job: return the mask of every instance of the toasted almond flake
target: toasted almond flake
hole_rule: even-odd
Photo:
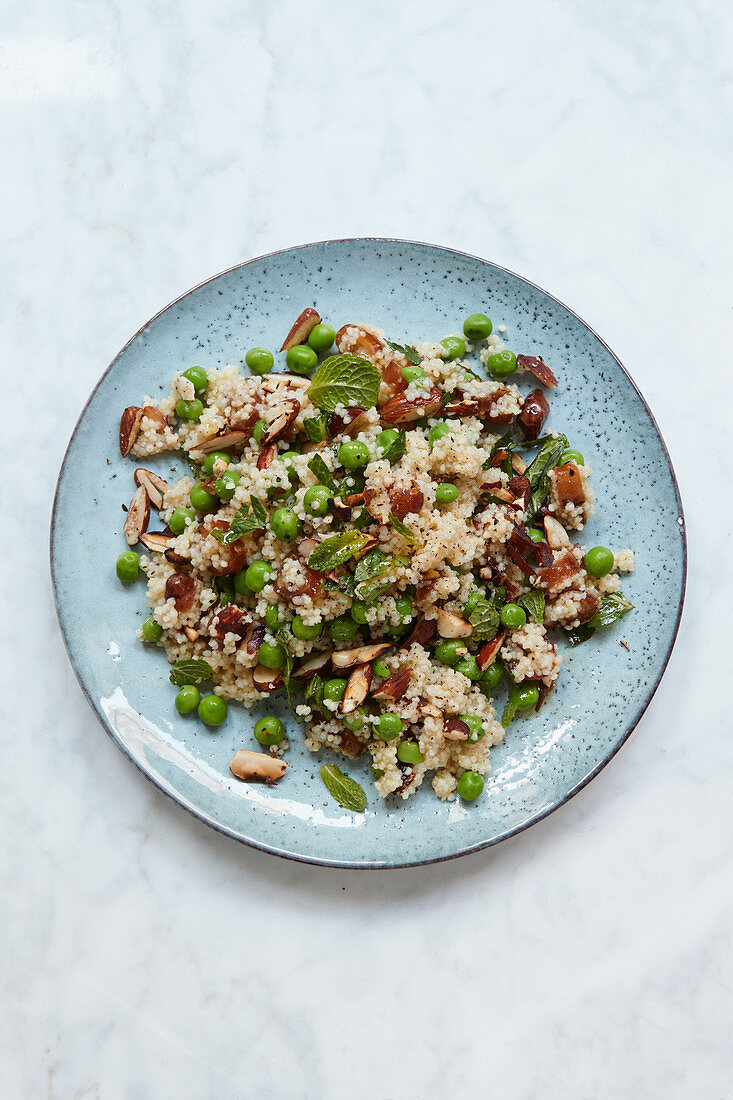
[[[120,420],[119,439],[120,452],[124,458],[128,455],[138,436],[143,415],[143,409],[135,406],[130,406],[124,410]]]
[[[268,468],[275,460],[278,454],[278,449],[276,443],[272,443],[263,447],[259,452],[256,464],[258,470],[263,470]]]
[[[183,401],[192,401],[195,397],[195,388],[194,383],[183,375],[179,375],[175,380],[173,386],[174,391]]]
[[[511,464],[513,469],[517,475],[523,475],[527,469],[527,465],[519,454],[513,454],[511,458]]]
[[[470,637],[473,631],[472,625],[458,616],[440,607],[437,611],[437,625],[440,636],[444,638],[454,639]]]
[[[198,631],[193,628],[189,626],[184,626],[183,630],[187,638],[191,642],[195,642],[199,636]]]
[[[316,325],[321,322],[321,318],[317,311],[310,307],[306,307],[296,319],[286,337],[279,351],[286,351],[305,342],[310,333]]]
[[[351,673],[347,682],[346,688],[340,704],[340,712],[345,715],[353,712],[364,702],[367,697],[373,676],[372,669],[368,663],[355,668]]]
[[[477,655],[477,661],[479,668],[483,671],[491,665],[495,660],[501,648],[506,636],[505,632],[501,632],[496,635],[494,639],[484,644]]]
[[[148,525],[150,513],[150,500],[145,486],[141,486],[136,489],[131,501],[124,526],[124,532],[128,545],[134,545],[140,540]]]
[[[390,425],[407,423],[425,416],[431,415],[439,410],[442,404],[442,392],[436,387],[432,387],[428,393],[411,401],[406,398],[403,393],[397,393],[386,402],[379,410],[381,422]]]
[[[213,451],[224,450],[231,450],[247,441],[249,434],[244,431],[230,431],[225,433],[215,436],[197,445],[193,450],[206,454]]]
[[[296,400],[287,400],[276,406],[272,413],[268,427],[262,436],[261,443],[264,448],[283,435],[293,423],[297,417],[300,410],[300,403]]]
[[[324,670],[330,664],[331,654],[328,652],[323,652],[314,655],[307,660],[292,673],[292,678],[300,682],[304,682],[309,680],[316,674]]]
[[[168,491],[169,487],[168,482],[153,472],[142,468],[136,468],[134,472],[135,485],[145,487],[151,504],[158,509],[162,506],[164,493]]]
[[[283,759],[266,754],[247,750],[240,750],[235,753],[230,764],[230,770],[238,778],[245,780],[257,780],[273,784],[283,777],[288,766]]]
[[[260,692],[269,692],[279,685],[282,679],[282,670],[278,669],[271,669],[259,664],[254,669],[252,675],[254,685]]]
[[[334,668],[348,668],[358,664],[365,664],[375,660],[391,648],[391,643],[375,643],[375,644],[359,647],[349,650],[335,651],[330,655]]]
[[[443,728],[443,735],[446,740],[461,742],[469,740],[469,726],[464,722],[457,718],[452,718],[445,721]]]
[[[163,554],[171,545],[175,538],[173,535],[167,535],[162,532],[146,532],[140,536],[139,541],[143,543],[149,550]]]
[[[376,691],[372,692],[372,697],[377,700],[396,700],[402,697],[407,689],[410,679],[410,673],[408,670],[396,673],[386,679]]]
[[[548,544],[552,550],[557,550],[570,545],[570,539],[566,530],[558,520],[548,514],[544,519],[544,528]]]

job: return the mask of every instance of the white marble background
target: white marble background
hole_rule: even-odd
[[[488,1096],[513,1100],[718,1100],[732,1096],[733,748],[730,712],[730,477],[731,13],[727,0],[497,0],[329,2],[5,0],[0,47],[3,392],[10,423],[3,428],[2,493],[4,565],[2,824],[0,1092],[4,1098],[401,1100]],[[311,240],[350,235],[391,235],[443,243],[497,260],[554,291],[611,342],[647,396],[671,448],[687,510],[691,554],[688,604],[676,650],[653,706],[624,750],[589,788],[543,824],[490,852],[445,865],[385,874],[343,873],[288,863],[248,850],[202,827],[145,783],[100,730],[70,671],[56,626],[48,578],[47,531],[53,485],[68,437],[90,388],[125,340],[159,307],[204,277],[257,253]]]

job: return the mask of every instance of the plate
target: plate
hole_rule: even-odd
[[[155,785],[202,821],[243,842],[277,855],[332,866],[378,868],[430,863],[484,848],[527,828],[569,800],[604,767],[634,729],[657,688],[675,640],[684,597],[686,552],[682,505],[669,457],[652,414],[633,382],[607,345],[571,310],[522,277],[470,255],[419,243],[374,238],[315,243],[256,258],[210,279],[163,309],[129,341],[101,378],[76,424],[60,473],[52,519],[51,558],[58,618],[73,668],[92,708],[113,740]],[[407,803],[394,796],[384,803],[371,788],[366,760],[349,762],[348,770],[369,791],[367,812],[358,815],[339,809],[324,789],[316,769],[334,756],[309,754],[296,723],[281,711],[291,736],[290,766],[284,780],[274,787],[240,783],[227,769],[235,749],[256,746],[250,729],[260,713],[276,710],[269,701],[250,711],[234,703],[220,732],[209,732],[199,721],[176,714],[165,654],[138,641],[135,630],[148,615],[143,582],[125,589],[115,578],[115,561],[123,546],[121,504],[133,495],[132,462],[120,458],[117,436],[121,409],[168,390],[173,372],[198,362],[206,367],[241,362],[252,345],[278,346],[301,308],[313,304],[336,328],[349,321],[371,321],[395,339],[438,338],[459,328],[465,315],[480,310],[507,327],[503,338],[515,351],[543,355],[561,381],[551,398],[551,424],[565,430],[592,468],[598,510],[583,534],[583,544],[634,548],[637,569],[622,585],[636,609],[620,623],[573,650],[562,644],[564,667],[557,687],[539,714],[513,722],[504,743],[492,751],[492,767],[482,798],[471,804],[439,802],[427,783]],[[145,464],[165,474],[171,467],[170,455]]]

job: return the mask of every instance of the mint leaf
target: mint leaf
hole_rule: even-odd
[[[357,812],[363,812],[367,804],[366,794],[361,786],[350,777],[344,774],[337,765],[324,765],[319,770],[321,778],[329,792],[342,807]]]
[[[303,427],[311,442],[318,443],[325,441],[328,437],[325,417],[323,416],[312,418],[308,418],[303,421]]]
[[[307,684],[304,691],[304,699],[306,704],[313,710],[323,710],[324,687],[325,681],[317,672]]]
[[[545,594],[537,590],[531,590],[517,599],[517,604],[524,609],[526,613],[538,623],[543,623],[545,603]]]
[[[228,530],[212,529],[211,534],[223,546],[229,545],[254,531],[263,529],[267,523],[268,515],[266,509],[258,499],[250,496],[250,504],[243,504],[235,514]]]
[[[330,470],[321,455],[317,453],[308,461],[308,467],[313,473],[321,484],[325,486],[333,492],[336,492],[336,485]]]
[[[595,628],[589,625],[591,623],[585,623],[566,632],[566,639],[572,648],[588,640],[595,632]]]
[[[565,435],[560,434],[555,437],[551,436],[547,437],[534,459],[525,472],[525,476],[529,479],[531,488],[535,488],[547,470],[555,465],[556,460],[568,446],[568,441]]]
[[[475,604],[468,620],[473,628],[472,639],[480,641],[491,641],[496,635],[500,622],[500,613],[488,600],[482,599]]]
[[[376,407],[381,380],[378,368],[368,361],[354,355],[335,355],[327,358],[317,367],[312,377],[308,392],[309,399],[316,407],[328,412],[333,412],[337,405],[354,406],[364,409]]]
[[[404,429],[399,429],[398,435],[381,454],[380,458],[386,460],[392,465],[398,462],[404,455],[406,446],[406,433]]]
[[[416,351],[414,347],[407,345],[403,345],[388,340],[387,343],[389,347],[405,356],[409,362],[415,365],[420,365],[421,361],[421,357]]]
[[[507,728],[515,716],[517,711],[517,705],[515,702],[509,701],[504,708],[501,718],[501,724],[503,728]]]
[[[368,552],[357,564],[354,571],[354,579],[357,585],[382,575],[388,571],[391,564],[391,560],[388,555],[377,549]]]
[[[177,686],[195,685],[201,681],[213,678],[213,669],[207,661],[200,659],[186,658],[175,662],[170,671],[169,681]]]
[[[413,532],[401,521],[394,514],[389,513],[389,520],[392,525],[403,537],[411,545],[417,545],[417,539]]]
[[[362,549],[369,540],[367,536],[356,530],[350,530],[329,537],[322,541],[310,555],[308,559],[308,567],[319,572],[329,572],[343,564]]]
[[[635,607],[620,593],[612,593],[602,596],[600,608],[589,622],[589,626],[596,628],[609,626]]]

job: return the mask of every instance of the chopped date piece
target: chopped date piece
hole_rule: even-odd
[[[549,413],[549,404],[543,392],[539,389],[533,389],[524,399],[520,412],[517,417],[518,422],[525,439],[530,440],[537,439],[544,423]]]
[[[335,344],[339,352],[343,354],[350,354],[367,360],[371,362],[385,349],[384,343],[371,333],[356,324],[346,324],[336,333]],[[355,330],[350,333],[346,331],[350,329]]]
[[[199,584],[197,580],[188,574],[174,573],[167,578],[164,594],[165,601],[172,598],[177,612],[186,614],[194,605],[198,590]]]
[[[539,567],[551,565],[552,560],[552,553],[545,542],[534,543],[524,528],[514,524],[512,534],[505,545],[506,551],[513,561],[527,574],[536,572]]]
[[[548,388],[555,388],[557,385],[557,380],[552,371],[540,356],[522,355],[517,355],[517,363],[519,367],[530,372],[541,382]]]
[[[435,619],[427,619],[421,616],[417,621],[410,634],[401,644],[401,648],[408,648],[415,643],[425,646],[437,634],[437,623]]]
[[[346,410],[346,415],[334,413],[329,414],[326,422],[328,434],[332,437],[344,433],[349,433],[359,430],[365,410],[357,406],[349,406]]]
[[[424,496],[421,490],[411,486],[411,488],[393,488],[389,490],[390,510],[397,519],[402,520],[410,513],[419,513],[424,503]]]
[[[515,503],[518,501],[521,502],[522,509],[526,509],[531,495],[531,485],[529,479],[523,475],[517,475],[510,479],[507,485],[507,490],[511,493]]]
[[[554,560],[546,566],[537,570],[537,578],[536,583],[541,587],[550,591],[566,586],[572,579],[582,571],[582,566],[570,547],[558,555]],[[539,546],[545,545],[540,543],[534,545]]]
[[[555,476],[554,483],[555,492],[562,506],[568,503],[579,504],[586,502],[586,496],[584,484],[575,461],[570,461],[554,469]]]
[[[248,633],[252,624],[252,617],[248,611],[233,604],[229,603],[215,614],[211,621],[209,629],[211,635],[223,637],[227,634],[235,634],[242,640]]]

